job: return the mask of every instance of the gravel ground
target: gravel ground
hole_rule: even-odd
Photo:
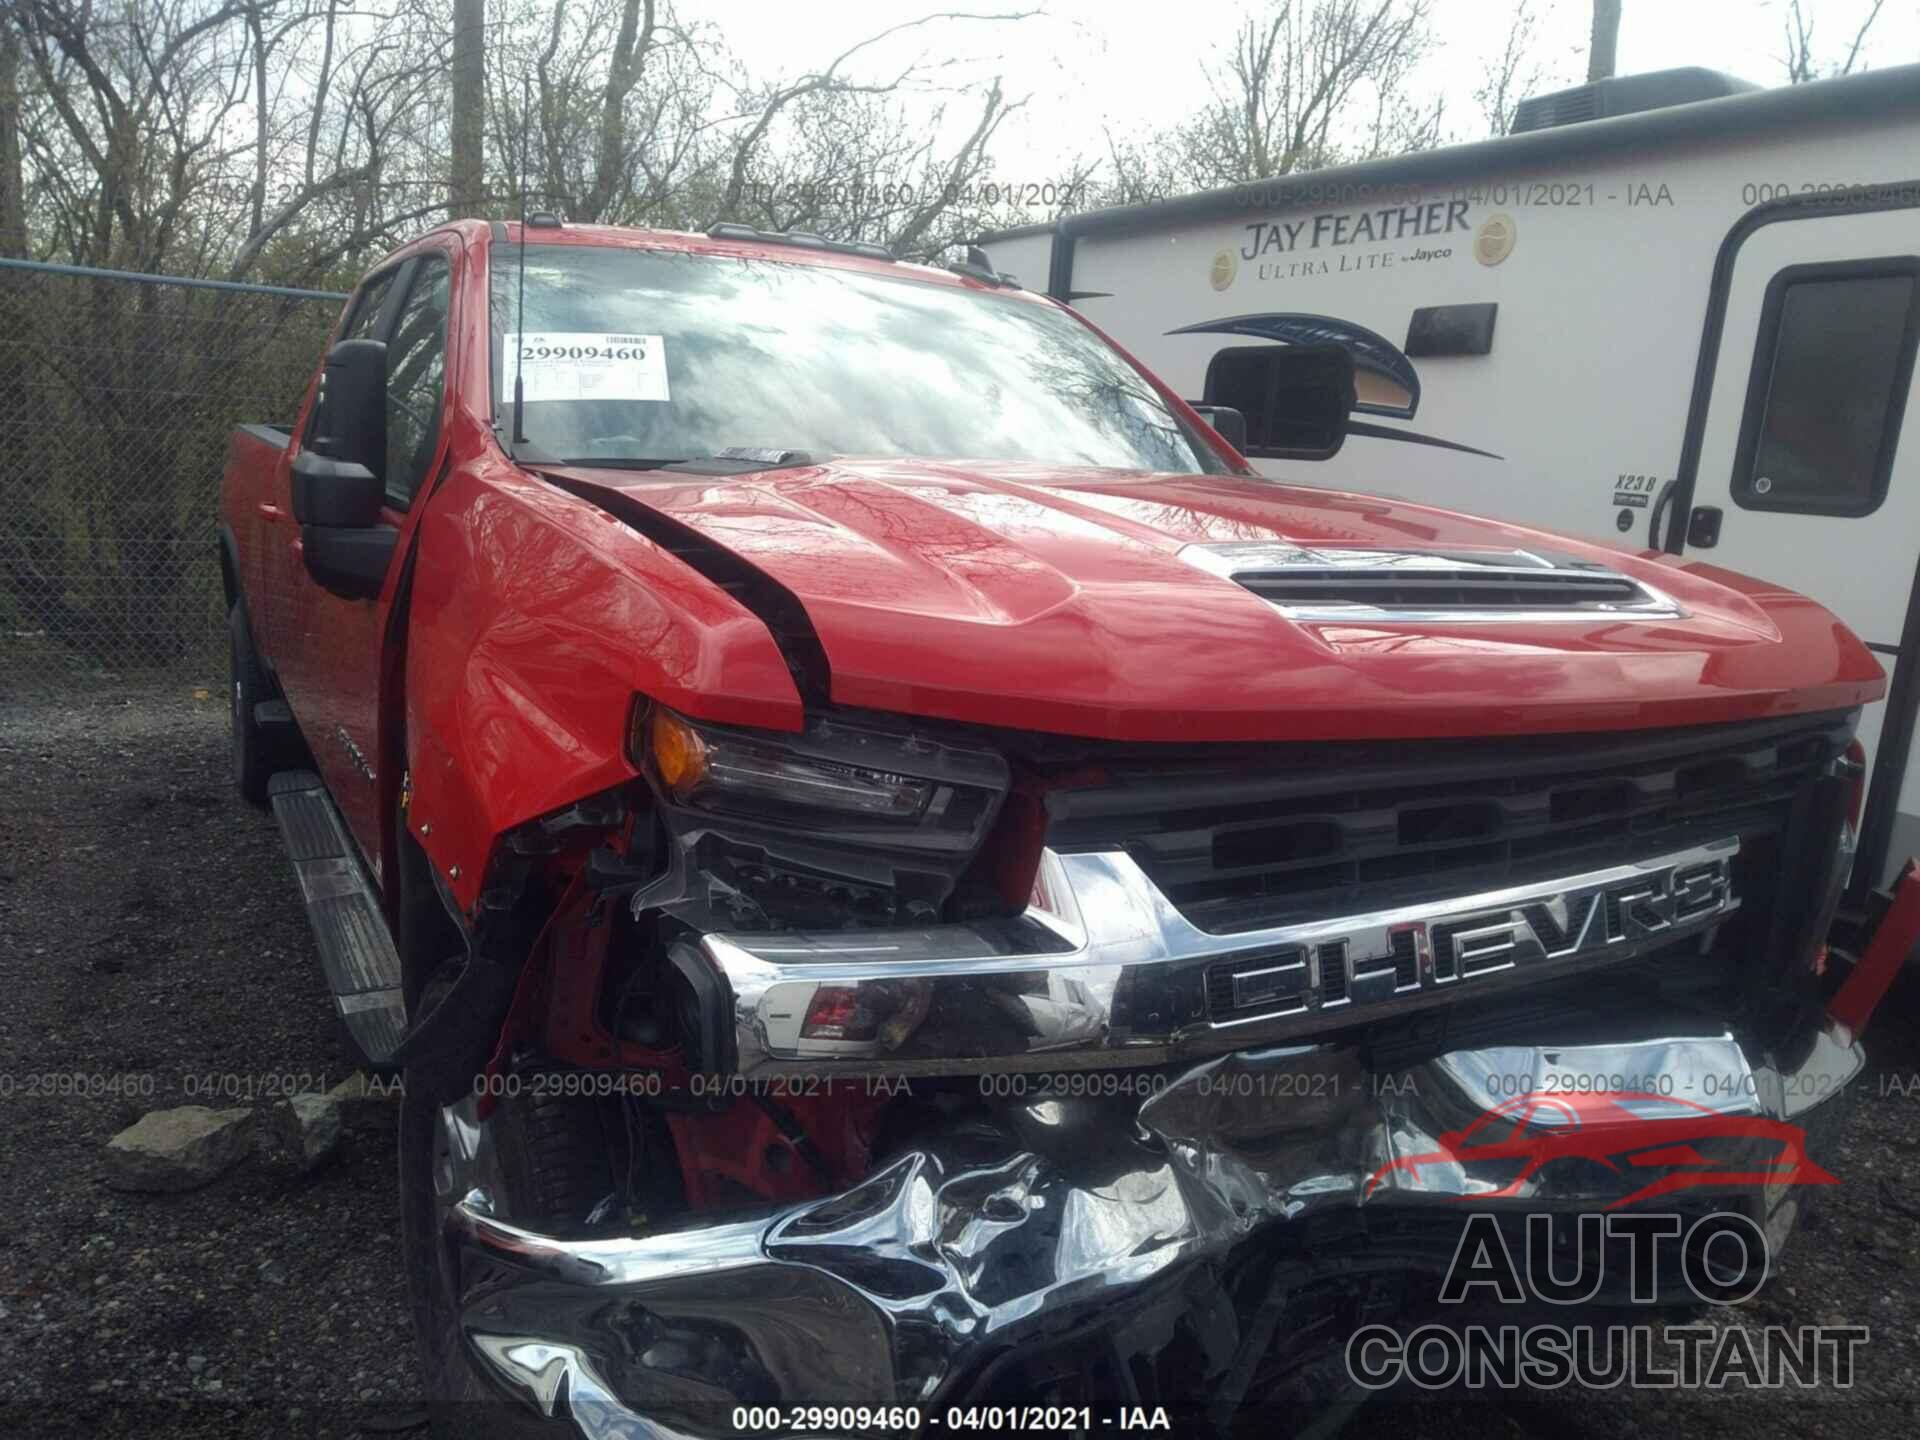
[[[354,1071],[354,1052],[332,1013],[293,880],[271,818],[239,802],[228,781],[224,692],[215,683],[201,700],[188,691],[93,697],[76,706],[0,707],[0,1072],[14,1093],[0,1099],[0,1434],[376,1434],[418,1418],[415,1359],[400,1278],[397,1198],[391,1140],[353,1135],[338,1158],[304,1178],[247,1163],[202,1190],[178,1195],[121,1194],[104,1186],[103,1144],[149,1109],[196,1103],[266,1106],[268,1086],[329,1087]],[[46,1096],[46,1079],[66,1076],[121,1093]]]
[[[0,1087],[0,1277],[0,1435],[386,1434],[418,1425],[417,1380],[400,1274],[392,1141],[356,1134],[333,1162],[305,1177],[248,1162],[203,1190],[171,1196],[121,1194],[104,1186],[103,1144],[146,1110],[185,1103],[245,1104],[284,1080],[329,1087],[354,1070],[353,1051],[333,1017],[272,821],[236,800],[228,782],[223,692],[103,692],[71,704],[0,703]],[[1349,1434],[1385,1426],[1403,1434],[1565,1440],[1682,1434],[1837,1437],[1914,1434],[1920,1419],[1920,1185],[1920,987],[1906,986],[1888,1003],[1869,1038],[1875,1069],[1850,1092],[1836,1175],[1761,1298],[1734,1317],[1749,1326],[1843,1320],[1872,1327],[1853,1391],[1803,1394],[1579,1392],[1369,1406]],[[47,1094],[47,1077],[77,1076],[92,1094]]]

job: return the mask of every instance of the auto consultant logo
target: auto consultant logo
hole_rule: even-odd
[[[1397,1156],[1368,1177],[1367,1194],[1382,1188],[1423,1189],[1423,1176],[1441,1167],[1479,1183],[1449,1186],[1459,1199],[1524,1198],[1549,1166],[1599,1165],[1621,1177],[1621,1196],[1606,1206],[1610,1211],[1683,1190],[1705,1188],[1728,1191],[1756,1186],[1832,1185],[1836,1178],[1808,1157],[1802,1128],[1761,1115],[1731,1113],[1658,1092],[1596,1092],[1592,1093],[1528,1092],[1486,1110],[1462,1129],[1440,1133],[1432,1150]]]
[[[1381,1323],[1362,1325],[1350,1335],[1345,1352],[1349,1376],[1363,1388],[1380,1390],[1406,1382],[1420,1388],[1605,1388],[1852,1387],[1859,1348],[1870,1340],[1869,1327],[1846,1324],[1759,1327],[1745,1324],[1579,1325],[1454,1323],[1442,1317],[1403,1330]],[[1468,1218],[1438,1295],[1443,1306],[1504,1305],[1578,1306],[1593,1303],[1611,1283],[1610,1304],[1669,1305],[1687,1295],[1709,1306],[1737,1306],[1760,1292],[1771,1266],[1765,1233],[1751,1217],[1734,1211],[1689,1217],[1660,1213],[1527,1215],[1521,1264],[1507,1238],[1515,1226],[1484,1210]]]

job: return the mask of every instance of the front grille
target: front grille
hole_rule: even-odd
[[[1656,732],[1403,744],[1262,746],[1157,764],[1126,755],[1050,795],[1048,843],[1059,851],[1126,850],[1193,924],[1220,933],[1373,910],[1578,873],[1731,836],[1752,838],[1780,831],[1796,794],[1844,751],[1852,717],[1841,715]]]

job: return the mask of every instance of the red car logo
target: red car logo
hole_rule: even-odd
[[[1583,1094],[1526,1094],[1486,1111],[1463,1130],[1441,1133],[1437,1150],[1399,1157],[1372,1173],[1365,1188],[1368,1197],[1395,1173],[1409,1175],[1417,1187],[1423,1167],[1497,1167],[1503,1162],[1517,1162],[1517,1171],[1497,1188],[1455,1197],[1464,1200],[1519,1198],[1526,1181],[1555,1162],[1586,1161],[1618,1173],[1641,1169],[1665,1171],[1643,1186],[1605,1206],[1610,1210],[1689,1188],[1727,1189],[1759,1184],[1828,1185],[1838,1181],[1807,1157],[1802,1128],[1766,1117],[1728,1114],[1677,1097],[1635,1092]]]

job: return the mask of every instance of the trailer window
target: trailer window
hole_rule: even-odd
[[[1745,509],[1863,517],[1884,501],[1920,332],[1920,259],[1899,258],[1797,266],[1781,271],[1768,286],[1733,475],[1732,498]]]

